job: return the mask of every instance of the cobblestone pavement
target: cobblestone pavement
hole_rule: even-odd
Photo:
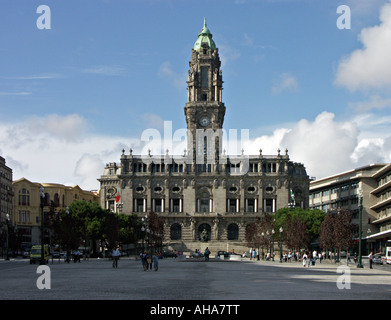
[[[391,300],[391,266],[381,266],[370,269],[365,264],[362,270],[353,265],[339,265],[324,263],[305,268],[299,263],[280,263],[276,261],[223,261],[213,258],[209,262],[177,259],[164,259],[159,261],[159,271],[143,271],[140,260],[121,258],[117,269],[112,267],[112,262],[105,259],[93,259],[79,263],[50,262],[50,289],[38,289],[37,282],[42,282],[41,276],[49,274],[36,272],[38,265],[30,265],[27,260],[0,261],[0,300],[153,300],[189,300],[194,301],[203,300],[294,300],[298,299],[335,300],[358,300],[362,299]]]

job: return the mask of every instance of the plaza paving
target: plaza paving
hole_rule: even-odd
[[[371,269],[365,264],[362,270],[351,264],[348,269],[342,269],[343,273],[337,271],[339,266],[346,266],[346,264],[317,263],[315,267],[305,268],[299,263],[280,263],[276,261],[231,261],[212,259],[208,262],[185,259],[167,259],[159,260],[159,271],[143,271],[140,261],[130,258],[120,258],[118,269],[112,268],[112,262],[105,259],[92,259],[78,263],[50,262],[50,289],[37,289],[37,280],[41,275],[37,270],[38,265],[30,265],[27,260],[0,261],[0,300],[150,300],[154,301],[173,300],[199,301],[212,300],[226,301],[253,300],[356,300],[364,299],[383,300],[391,300],[391,265],[381,266]],[[340,280],[342,276],[349,280],[350,287],[339,288],[337,284],[347,285]],[[350,279],[345,277],[350,274]]]

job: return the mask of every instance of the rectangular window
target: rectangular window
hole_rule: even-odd
[[[255,200],[253,199],[247,199],[247,212],[255,212]]]
[[[201,87],[203,88],[207,88],[208,86],[209,81],[207,80],[209,80],[208,67],[201,67]]]
[[[135,201],[134,206],[135,204],[134,211],[137,212],[144,212],[144,199],[137,199],[133,200]]]
[[[200,199],[200,212],[209,212],[209,199]]]
[[[180,199],[172,199],[172,212],[180,212]]]
[[[266,199],[265,203],[266,205],[265,212],[273,212],[273,200],[271,199]]]
[[[237,212],[237,199],[229,199],[228,202],[228,206],[227,211],[230,212],[234,213]]]

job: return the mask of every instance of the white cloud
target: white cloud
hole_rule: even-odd
[[[101,159],[101,155],[97,154],[83,154],[80,159],[76,163],[74,173],[80,180],[79,184],[83,186],[97,186],[98,190],[98,185],[97,180],[100,176],[103,171],[104,167],[104,163]],[[92,189],[94,188],[89,188]]]
[[[368,101],[364,101],[353,103],[349,103],[349,107],[353,108],[354,109],[358,112],[365,112],[369,111],[373,109],[377,109],[381,110],[382,109],[391,107],[391,98],[383,98],[377,95],[374,95],[370,97]]]
[[[2,91],[1,93],[0,91],[0,96],[24,96],[31,95],[31,92],[22,91],[16,92],[8,92]]]
[[[150,141],[142,141],[142,137],[132,137],[91,135],[83,129],[88,125],[87,121],[78,115],[60,116],[55,114],[45,117],[36,117],[15,123],[0,123],[0,137],[1,155],[7,160],[7,165],[13,168],[14,180],[24,177],[32,181],[59,183],[70,185],[78,184],[82,189],[99,189],[98,179],[103,172],[105,164],[109,162],[119,163],[122,149],[129,155],[129,149],[133,148],[133,154],[146,154]],[[304,163],[308,174],[320,178],[374,162],[391,162],[391,136],[386,134],[375,136],[366,135],[371,131],[371,126],[380,126],[372,116],[359,115],[361,117],[345,121],[337,121],[333,113],[323,112],[312,121],[303,119],[288,128],[278,128],[272,134],[259,137],[246,141],[243,147],[246,154],[257,155],[261,148],[264,155],[276,155],[279,148],[283,154],[287,148],[291,161]],[[174,136],[174,154],[182,154],[186,144]],[[161,144],[156,140],[157,145],[151,149],[153,155],[165,152],[162,139]],[[391,119],[382,124],[385,132],[391,132]],[[57,132],[51,123],[63,128]],[[161,130],[159,137],[167,139]],[[80,133],[75,136],[74,131]],[[185,131],[180,133],[185,136]]]
[[[335,81],[336,84],[347,88],[352,91],[384,88],[391,88],[391,33],[391,3],[387,3],[380,9],[380,23],[379,25],[363,29],[360,34],[359,39],[363,43],[363,48],[355,51],[340,61],[337,71]]]
[[[370,133],[370,122],[367,122],[367,127],[364,127],[364,132],[360,134],[361,126],[364,126],[365,121],[356,121],[356,119],[341,122],[335,120],[335,114],[328,112],[322,112],[312,122],[304,118],[289,128],[275,130],[272,135],[260,137],[252,140],[247,143],[245,150],[247,154],[258,154],[260,148],[264,155],[276,155],[278,147],[282,154],[287,148],[291,161],[300,162],[304,164],[307,170],[307,174],[320,178],[328,176],[354,168],[376,162],[391,162],[391,137],[382,136],[369,138],[366,133]],[[390,130],[391,125],[387,125]],[[375,122],[372,123],[376,126]],[[371,116],[369,118],[373,120]]]
[[[284,73],[282,74],[281,74],[278,80],[275,80],[275,83],[272,88],[272,92],[273,94],[277,94],[281,93],[285,91],[289,91],[292,92],[297,91],[298,87],[298,82],[296,78],[292,75],[288,73]]]
[[[174,87],[183,90],[183,88],[186,82],[186,78],[185,75],[181,75],[173,71],[171,63],[167,61],[164,61],[160,66],[158,71],[158,75],[162,78],[165,78],[173,83]]]
[[[94,66],[90,68],[84,69],[83,68],[82,72],[86,73],[102,75],[111,76],[116,76],[121,75],[125,73],[125,69],[121,67],[117,66],[103,65],[97,65],[99,66]]]

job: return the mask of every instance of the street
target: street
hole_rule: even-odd
[[[339,299],[358,300],[362,299],[391,300],[391,265],[376,266],[370,270],[366,264],[362,270],[353,265],[348,269],[343,265],[342,273],[337,271],[339,266],[325,262],[309,268],[303,268],[300,263],[280,263],[276,261],[221,261],[213,258],[209,262],[166,258],[159,261],[159,271],[143,271],[140,260],[121,258],[117,269],[112,268],[112,262],[105,259],[93,259],[79,263],[67,263],[55,261],[48,264],[50,271],[50,289],[37,289],[37,279],[45,273],[37,273],[38,265],[30,265],[28,260],[0,261],[0,300],[27,300],[182,300],[270,300],[313,299],[318,300]],[[340,289],[337,284],[340,277],[350,275],[349,288]]]

